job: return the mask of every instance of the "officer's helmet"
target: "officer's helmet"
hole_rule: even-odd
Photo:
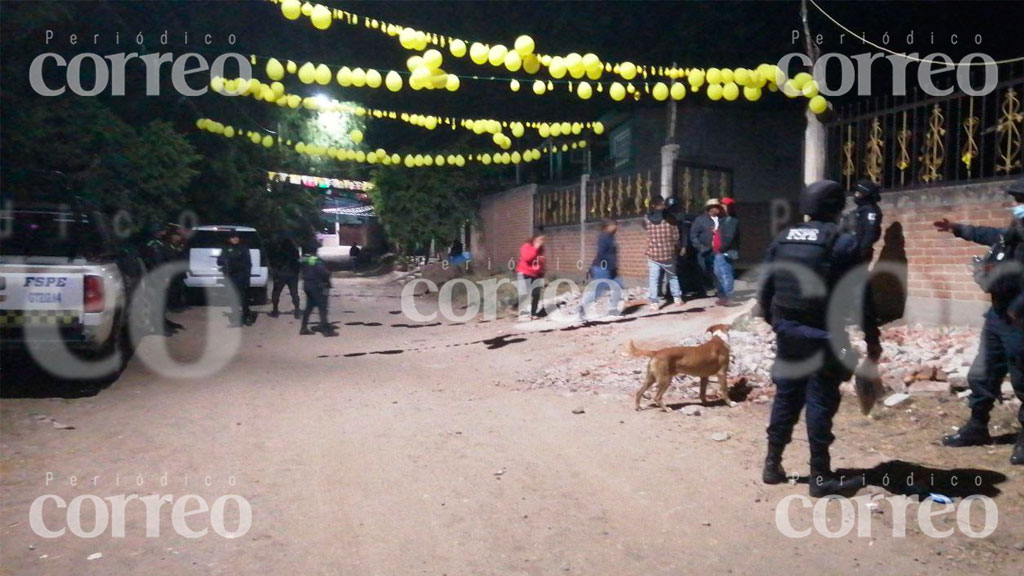
[[[799,206],[801,213],[816,221],[835,222],[846,205],[846,198],[841,185],[835,181],[823,180],[808,185],[802,192],[799,201]]]
[[[856,185],[856,192],[860,194],[861,197],[868,201],[878,203],[881,199],[880,188],[876,183],[870,180],[859,180]]]

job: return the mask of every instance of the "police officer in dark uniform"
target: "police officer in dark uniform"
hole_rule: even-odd
[[[144,289],[144,296],[149,305],[147,319],[150,328],[153,332],[167,336],[173,335],[176,330],[184,327],[180,324],[166,319],[166,311],[170,298],[171,286],[168,286],[168,292],[161,293],[154,284],[150,281],[143,283]],[[173,259],[173,252],[170,246],[165,242],[167,231],[153,224],[148,231],[149,237],[141,251],[141,255],[147,271],[147,275],[152,273],[166,263]]]
[[[859,263],[861,251],[855,236],[841,232],[837,223],[846,201],[842,187],[834,181],[820,181],[808,186],[800,196],[800,209],[806,221],[783,230],[770,246],[767,259],[768,270],[758,293],[759,307],[777,335],[777,355],[772,370],[772,378],[777,390],[767,431],[768,449],[762,480],[767,484],[779,484],[787,479],[781,464],[783,451],[805,405],[810,452],[810,494],[815,497],[842,493],[855,486],[844,484],[832,474],[829,449],[833,440],[832,421],[840,402],[839,385],[852,376],[852,348],[842,326],[829,326],[827,319],[830,299],[840,278]],[[869,357],[876,361],[881,353],[876,330],[867,330]],[[864,316],[865,324],[872,324],[873,318]],[[819,287],[817,293],[809,282]]]
[[[287,286],[294,310],[293,314],[296,319],[301,318],[301,312],[298,291],[298,281],[300,265],[299,257],[300,253],[298,246],[291,238],[282,238],[275,247],[272,260],[273,272],[272,306],[271,317],[278,317],[280,299],[283,289]]]
[[[217,259],[217,263],[226,277],[235,288],[238,294],[238,301],[233,304],[231,315],[231,326],[237,327],[243,324],[251,325],[251,316],[248,299],[252,264],[249,247],[241,243],[241,238],[237,232],[232,232],[229,237],[228,244]],[[239,311],[237,304],[241,305],[241,311]]]
[[[306,297],[306,306],[302,316],[300,335],[309,335],[313,333],[308,328],[308,322],[314,308],[318,309],[320,320],[320,331],[325,336],[333,336],[337,335],[328,320],[328,298],[331,285],[330,280],[331,276],[323,261],[313,251],[305,256],[302,261],[302,274],[303,286]]]
[[[941,442],[946,446],[961,447],[989,444],[991,440],[988,430],[989,416],[995,402],[1001,400],[1000,387],[1008,372],[1016,397],[1024,402],[1024,178],[1011,185],[1006,192],[1014,198],[1011,224],[1006,228],[997,228],[954,224],[945,219],[934,223],[938,230],[951,232],[957,237],[992,247],[989,257],[976,262],[975,279],[991,297],[991,306],[985,315],[979,351],[967,374],[971,392],[969,403],[971,414],[968,422],[955,433],[944,437]],[[1014,465],[1024,465],[1024,429],[1018,435],[1010,461]],[[1018,420],[1024,428],[1024,405],[1018,411]]]
[[[854,194],[854,200],[856,207],[848,213],[844,219],[843,231],[854,234],[857,239],[860,250],[860,259],[862,263],[870,263],[873,259],[874,245],[881,237],[883,215],[878,203],[881,199],[879,186],[870,180],[862,180],[857,182]]]

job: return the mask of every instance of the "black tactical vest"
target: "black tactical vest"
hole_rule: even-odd
[[[779,319],[788,319],[814,326],[823,326],[828,304],[828,296],[834,283],[831,272],[832,249],[839,232],[838,225],[831,223],[809,222],[796,225],[783,230],[776,239],[776,246],[773,259],[774,295],[772,302],[773,316]],[[815,294],[810,287],[805,288],[799,278],[806,274],[817,286],[825,288],[824,293]],[[793,273],[792,268],[798,268],[802,273]]]

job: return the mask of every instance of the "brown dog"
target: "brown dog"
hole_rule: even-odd
[[[700,378],[700,399],[702,404],[706,402],[706,391],[710,375],[717,375],[720,387],[720,397],[728,402],[728,391],[727,374],[730,361],[730,352],[728,338],[729,325],[720,324],[711,326],[706,330],[713,335],[710,340],[698,346],[683,346],[671,347],[658,350],[644,350],[636,348],[631,340],[628,345],[629,355],[649,357],[644,383],[637,392],[635,398],[635,410],[641,410],[640,403],[644,393],[656,382],[657,386],[654,402],[666,412],[670,411],[664,404],[663,397],[675,375],[688,375]]]

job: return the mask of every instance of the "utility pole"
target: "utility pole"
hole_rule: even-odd
[[[667,112],[666,140],[661,150],[661,178],[659,191],[661,196],[666,199],[672,195],[672,187],[674,179],[674,171],[675,163],[679,153],[679,146],[676,142],[677,108],[677,102],[673,99],[669,99],[668,103]],[[674,68],[677,63],[673,63]]]
[[[816,181],[824,179],[825,173],[826,133],[824,125],[818,120],[817,116],[809,108],[804,111],[807,123],[805,131],[804,146],[804,175],[805,185]],[[801,0],[801,18],[804,32],[805,44],[805,50],[813,66],[820,57],[820,49],[811,39],[808,17],[807,0]]]

